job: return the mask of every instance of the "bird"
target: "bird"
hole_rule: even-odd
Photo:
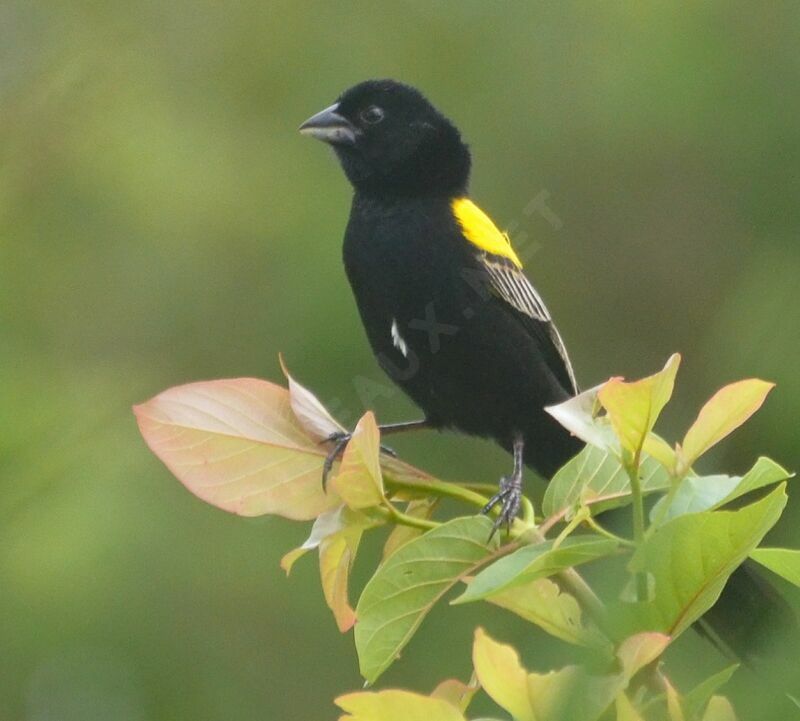
[[[417,89],[391,79],[363,81],[343,92],[335,102],[300,125],[300,132],[331,145],[354,192],[343,244],[344,266],[369,343],[381,368],[423,411],[423,419],[380,426],[382,436],[420,428],[449,429],[492,440],[511,453],[514,464],[483,511],[500,506],[492,531],[511,524],[520,510],[524,465],[548,478],[584,446],[545,411],[545,407],[562,402],[579,392],[566,347],[542,298],[523,271],[523,265],[509,238],[469,196],[471,153],[456,126]],[[324,464],[323,481],[351,436],[348,432],[331,435],[332,448]]]
[[[543,300],[523,271],[522,264],[508,237],[468,195],[472,155],[457,128],[416,89],[394,80],[368,80],[349,88],[333,104],[301,123],[300,132],[331,145],[354,192],[343,244],[343,263],[370,344],[380,366],[423,411],[423,419],[379,426],[383,435],[423,428],[448,429],[492,439],[513,455],[513,467],[482,511],[501,506],[491,531],[512,523],[520,508],[524,465],[548,479],[584,446],[544,410],[547,406],[565,401],[579,392],[575,375],[563,341]],[[740,566],[729,579],[722,598],[703,619],[703,628],[717,645],[750,664],[762,657],[776,628],[797,638],[797,624],[792,610],[750,565]],[[331,447],[323,465],[323,482],[352,435],[343,431],[328,437]]]

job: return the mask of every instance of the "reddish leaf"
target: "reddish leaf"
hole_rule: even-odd
[[[348,597],[349,574],[355,559],[360,541],[363,534],[363,528],[352,527],[343,530],[323,540],[320,545],[320,568],[321,582],[327,605],[333,613],[339,630],[343,633],[351,629],[356,620],[356,615],[349,602]]]
[[[700,456],[741,425],[760,408],[774,384],[757,379],[747,379],[727,385],[721,389],[704,405],[695,421],[687,432],[680,451],[684,467],[689,468]]]
[[[373,412],[367,412],[359,421],[345,450],[339,470],[331,482],[332,486],[350,508],[361,509],[380,505],[384,498],[384,492],[380,460],[380,434]]]
[[[251,377],[186,384],[166,390],[145,403],[134,407],[140,430],[150,448],[190,491],[202,499],[224,510],[247,516],[274,514],[297,520],[313,519],[336,504],[336,498],[324,494],[321,484],[321,470],[326,450],[307,434],[291,410],[289,391],[271,383]]]
[[[643,668],[657,659],[664,651],[671,640],[669,636],[654,632],[645,632],[629,637],[620,644],[617,655],[627,678],[631,678]]]
[[[448,701],[462,712],[466,710],[480,687],[476,679],[473,679],[468,685],[456,679],[450,679],[440,682],[431,694],[431,697]]]
[[[283,357],[279,356],[281,368],[289,384],[290,401],[293,412],[304,429],[313,437],[318,440],[324,440],[338,432],[345,432],[345,428],[334,419],[314,394],[295,380],[290,374],[285,364]]]

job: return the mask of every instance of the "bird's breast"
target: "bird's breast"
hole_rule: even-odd
[[[404,307],[409,304],[414,306],[432,299],[443,276],[450,271],[454,262],[448,235],[454,229],[447,201],[439,203],[411,200],[392,202],[381,202],[357,197],[354,201],[344,243],[343,255],[346,270],[356,296],[367,295],[374,302],[384,300]]]

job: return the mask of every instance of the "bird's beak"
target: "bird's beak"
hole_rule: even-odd
[[[310,136],[333,145],[354,145],[356,141],[357,130],[351,122],[337,112],[339,104],[334,104],[309,118],[298,128],[301,134]]]

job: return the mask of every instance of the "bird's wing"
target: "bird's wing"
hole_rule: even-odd
[[[577,395],[578,389],[572,366],[562,339],[542,299],[522,271],[522,263],[515,252],[507,235],[501,232],[487,215],[468,198],[456,198],[452,204],[452,210],[465,238],[473,245],[479,265],[486,272],[491,292],[520,313],[528,321],[526,325],[534,335],[540,338],[546,349],[549,344],[555,350],[564,368],[553,368],[566,389]]]
[[[501,256],[493,256],[486,253],[479,253],[479,261],[486,270],[491,291],[515,309],[534,322],[534,331],[538,334],[544,330],[563,364],[566,375],[556,370],[558,377],[566,384],[566,388],[576,395],[578,388],[573,369],[562,338],[552,319],[548,310],[541,298],[531,283],[518,267],[509,260]]]

